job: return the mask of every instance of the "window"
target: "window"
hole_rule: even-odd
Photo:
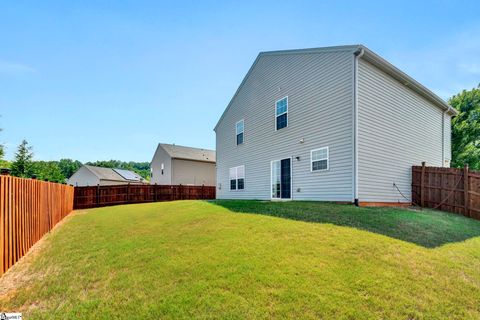
[[[322,148],[316,149],[311,151],[311,171],[321,171],[328,170],[329,168],[329,149],[328,147],[324,147]]]
[[[276,130],[278,130],[284,128],[288,126],[288,97],[284,97],[286,98],[281,99],[276,102]]]
[[[161,174],[164,175],[164,163],[162,163],[161,166]]]
[[[242,119],[236,123],[236,144],[238,145],[243,144],[244,140],[244,120]]]
[[[243,166],[239,166],[231,168],[230,169],[229,175],[230,177],[230,190],[243,190],[245,186],[245,166],[241,165]]]

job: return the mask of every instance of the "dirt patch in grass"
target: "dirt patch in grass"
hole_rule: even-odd
[[[50,233],[46,233],[40,240],[36,242],[22,258],[5,273],[0,278],[0,301],[7,300],[20,288],[28,288],[30,283],[44,278],[47,273],[51,275],[55,273],[54,268],[49,268],[48,272],[36,272],[30,267],[36,258],[48,245],[48,240]],[[52,232],[60,228],[75,215],[84,214],[88,211],[84,210],[79,210],[74,212],[58,223],[51,231]]]

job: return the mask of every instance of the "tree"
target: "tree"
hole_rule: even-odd
[[[32,173],[36,175],[37,179],[44,180],[52,182],[65,183],[66,178],[62,172],[57,161],[36,161],[32,163]]]
[[[82,166],[81,162],[77,160],[67,159],[61,159],[58,163],[58,165],[64,177],[68,179],[69,178]]]
[[[32,177],[32,157],[33,159],[32,147],[28,145],[28,142],[24,139],[18,147],[17,152],[14,160],[11,164],[11,174],[14,176],[28,178]]]
[[[2,160],[4,156],[4,148],[3,144],[0,144],[0,160]],[[3,129],[0,128],[0,133]]]
[[[149,180],[150,176],[150,162],[132,162],[134,161],[126,162],[118,160],[109,160],[105,161],[88,162],[85,164],[96,166],[110,168],[114,168],[130,170],[135,172],[144,178],[144,179]]]
[[[0,159],[0,168],[10,168],[11,166],[11,162],[10,162],[6,160]]]
[[[469,91],[465,90],[449,99],[449,104],[456,109],[459,113],[452,121],[452,167],[462,167],[466,164],[474,170],[480,170],[480,86]]]

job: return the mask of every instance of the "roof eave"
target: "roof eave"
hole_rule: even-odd
[[[212,163],[216,163],[216,161],[214,160],[209,160],[193,159],[189,158],[175,157],[170,157],[173,159],[181,160],[192,161],[199,162]]]

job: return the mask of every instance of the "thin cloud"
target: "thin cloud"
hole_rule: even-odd
[[[0,73],[16,74],[29,73],[35,72],[35,69],[27,65],[18,63],[13,63],[8,61],[2,60],[0,60]]]

